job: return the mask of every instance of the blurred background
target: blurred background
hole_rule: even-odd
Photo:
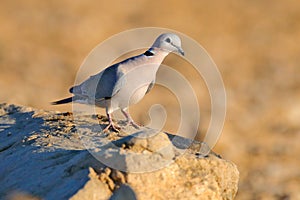
[[[239,191],[236,199],[300,199],[300,145],[296,144],[300,141],[300,65],[300,2],[295,0],[231,1],[152,1],[146,0],[123,2],[125,1],[79,1],[69,0],[57,1],[21,0],[17,1],[1,0],[0,8],[0,102],[14,103],[49,110],[71,111],[71,105],[53,107],[48,102],[69,96],[68,89],[74,82],[77,71],[84,59],[95,46],[112,35],[131,28],[154,26],[173,29],[192,37],[206,49],[218,66],[223,78],[227,94],[227,115],[222,135],[214,150],[225,158],[234,162],[238,166],[240,173]],[[179,122],[177,100],[165,97],[165,90],[157,86],[140,103],[132,108],[133,117],[140,123],[146,123],[149,118],[145,110],[152,102],[159,102],[166,106],[170,118],[165,126],[165,130],[172,132]],[[197,95],[200,100],[201,116],[200,133],[206,130],[210,115],[210,99],[203,81],[195,81],[194,71],[190,69],[184,73],[192,83],[197,84]],[[174,55],[170,55],[163,63],[178,69],[187,64]]]

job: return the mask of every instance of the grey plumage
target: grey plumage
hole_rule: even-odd
[[[71,87],[69,91],[75,96],[54,102],[53,103],[54,105],[72,102],[91,104],[101,107],[106,108],[106,112],[109,120],[109,124],[105,129],[105,131],[112,127],[115,131],[118,128],[112,123],[111,113],[121,108],[122,113],[126,116],[129,123],[135,127],[138,128],[126,110],[129,106],[138,102],[151,90],[155,83],[155,79],[156,73],[162,61],[169,52],[175,51],[183,55],[185,55],[181,47],[181,39],[176,35],[171,33],[167,33],[159,36],[149,50],[148,50],[143,54],[129,58],[121,62],[115,64],[105,69],[99,73],[90,77],[85,81],[78,85]]]

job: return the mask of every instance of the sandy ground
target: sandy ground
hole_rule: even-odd
[[[170,1],[156,2],[143,0],[133,3],[123,3],[119,1],[102,2],[46,1],[5,1],[0,2],[0,71],[0,101],[19,104],[51,110],[71,111],[71,106],[51,107],[48,102],[68,95],[67,90],[73,83],[78,69],[87,54],[99,43],[116,33],[132,28],[148,26],[156,26],[174,29],[190,36],[200,43],[210,54],[218,66],[224,80],[228,99],[227,116],[222,136],[215,150],[238,165],[241,177],[237,199],[300,199],[300,172],[298,168],[300,161],[298,153],[300,148],[297,144],[300,138],[300,100],[299,67],[300,3],[294,0],[282,1],[229,1],[223,2],[214,0],[209,2],[191,1],[174,2]],[[166,106],[169,117],[164,129],[171,132],[176,130],[179,121],[178,112],[178,103],[170,97],[159,98],[167,91],[156,86],[151,93],[140,103],[132,108],[133,117],[142,124],[149,122],[148,109],[156,101]],[[206,131],[210,115],[209,96],[203,82],[194,79],[193,72],[186,64],[171,54],[164,63],[184,72],[198,90],[197,95],[201,99],[202,119],[199,132]]]

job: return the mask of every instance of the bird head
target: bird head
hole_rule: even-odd
[[[162,34],[157,38],[152,46],[152,48],[159,48],[165,51],[170,52],[177,52],[184,56],[184,52],[181,46],[181,39],[176,34],[170,33],[165,33],[163,34]]]

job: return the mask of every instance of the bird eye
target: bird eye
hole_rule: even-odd
[[[166,41],[168,43],[172,42],[171,41],[171,39],[170,38],[166,38],[165,42]]]

